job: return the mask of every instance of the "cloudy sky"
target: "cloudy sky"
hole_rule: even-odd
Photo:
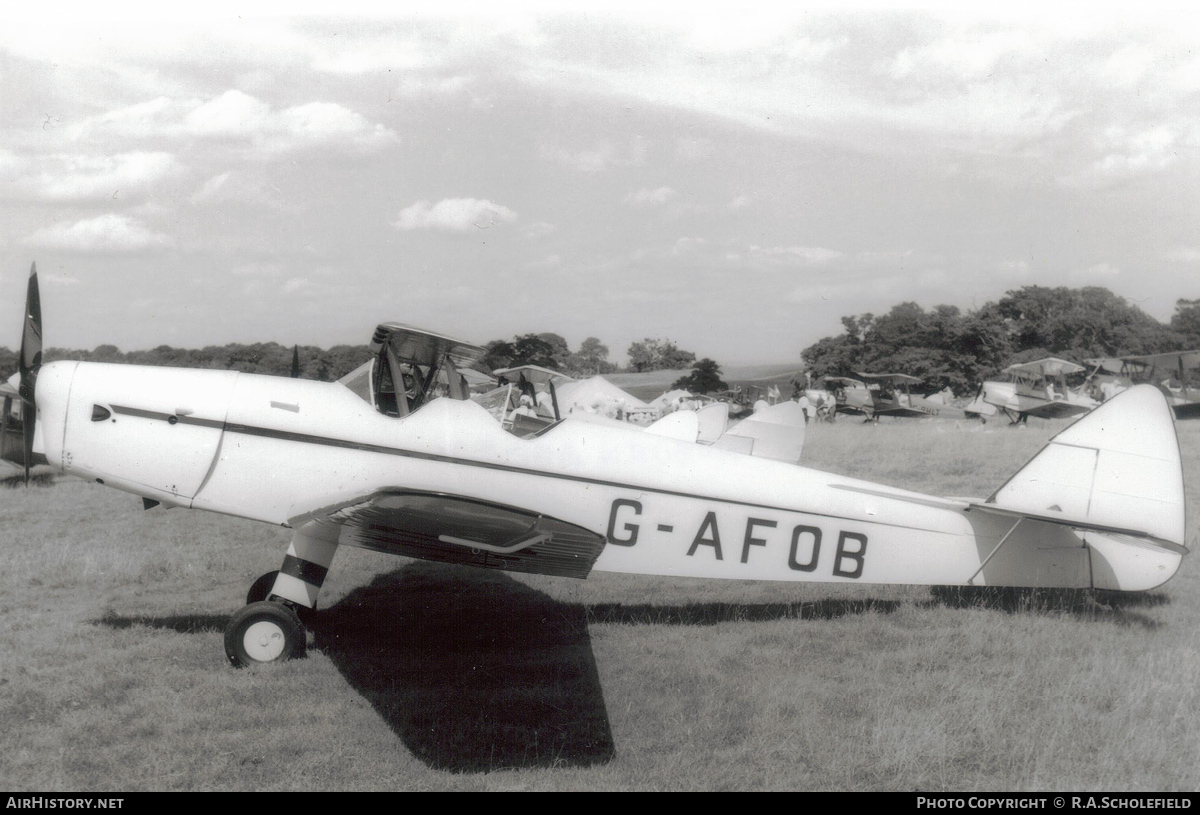
[[[1200,298],[1200,17],[1193,12],[971,15],[927,10],[767,11],[667,5],[658,13],[580,6],[568,13],[487,11],[500,3],[441,14],[241,16],[213,5],[187,19],[47,13],[5,20],[0,32],[0,320],[15,348],[27,269],[39,263],[48,345],[89,348],[108,342],[125,349],[264,341],[309,344],[363,343],[380,320],[399,320],[479,342],[534,331],[557,331],[575,348],[588,335],[601,338],[620,362],[631,340],[659,336],[726,364],[796,361],[803,346],[840,330],[841,315],[884,311],[902,300],[974,308],[1022,285],[1106,286],[1164,321],[1179,297]]]

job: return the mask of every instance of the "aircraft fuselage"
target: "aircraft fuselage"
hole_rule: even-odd
[[[987,560],[1013,524],[1005,517],[947,508],[913,493],[630,429],[565,420],[534,439],[515,438],[477,404],[441,398],[402,418],[385,416],[342,384],[231,372],[68,362],[43,365],[38,381],[38,444],[51,463],[70,473],[171,505],[209,510],[281,526],[317,507],[394,487],[519,507],[602,534],[607,542],[593,568],[603,571],[740,579],[931,584],[1022,585],[1142,589],[1160,583],[1176,571],[1179,554],[1145,552],[1146,568],[1117,570],[1096,564],[1103,556],[1068,527],[1030,521],[1025,533]]]

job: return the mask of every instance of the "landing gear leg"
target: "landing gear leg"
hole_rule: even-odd
[[[290,544],[281,569],[261,576],[249,589],[246,606],[232,617],[226,628],[224,641],[228,660],[236,667],[287,660],[303,656],[306,648],[306,632],[303,620],[310,619],[315,610],[319,592],[337,548],[339,527],[328,528],[318,527],[310,530],[297,530]]]

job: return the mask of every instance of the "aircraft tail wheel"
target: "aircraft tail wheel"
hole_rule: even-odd
[[[232,665],[238,667],[282,661],[302,657],[306,649],[306,630],[294,611],[282,603],[265,601],[248,604],[231,618],[225,630],[224,640],[226,653]]]

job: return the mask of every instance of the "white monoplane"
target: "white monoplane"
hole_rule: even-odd
[[[937,498],[652,433],[565,418],[531,439],[508,434],[484,408],[468,400],[459,370],[483,353],[478,347],[394,324],[380,325],[371,344],[376,356],[363,368],[336,383],[232,372],[60,361],[41,365],[41,323],[35,273],[32,277],[19,364],[24,463],[38,450],[61,471],[139,495],[146,503],[208,510],[292,528],[292,539],[279,571],[260,577],[225,631],[225,650],[233,665],[271,662],[303,654],[307,635],[299,615],[315,608],[322,584],[339,546],[356,546],[401,555],[496,569],[585,578],[592,570],[692,577],[793,581],[1097,588],[1136,591],[1156,587],[1174,575],[1185,553],[1182,467],[1173,420],[1162,394],[1150,387],[1135,387],[1063,431],[987,500]]]

